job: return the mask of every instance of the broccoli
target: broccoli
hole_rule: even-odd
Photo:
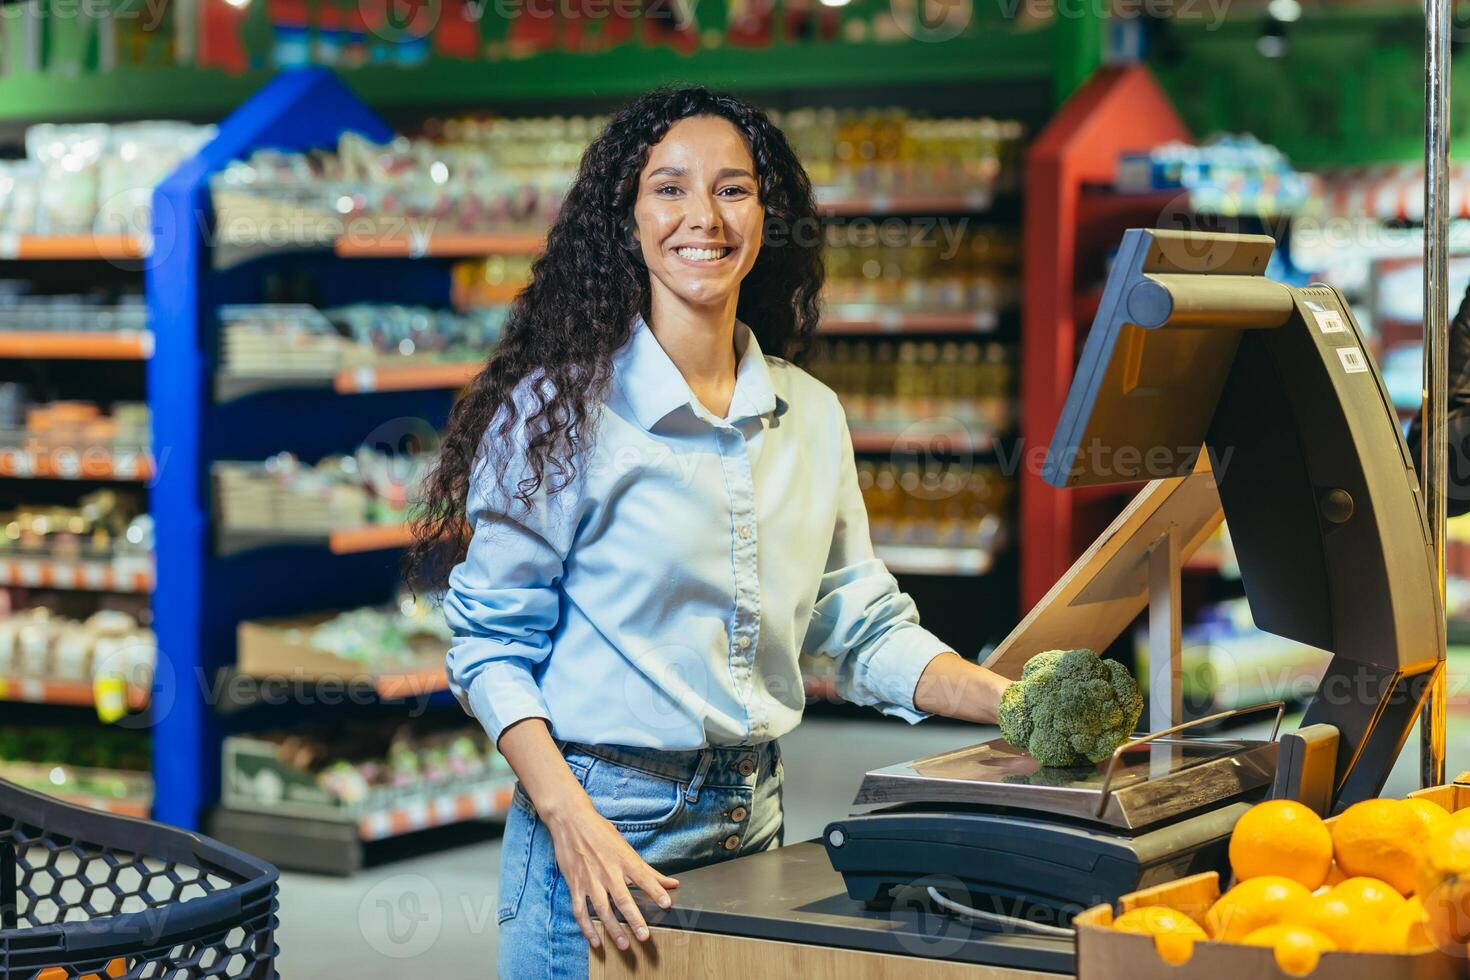
[[[1007,688],[1000,703],[999,718],[1002,734],[1011,745],[1026,750],[1044,766],[1061,767],[1100,762],[1130,736],[1142,710],[1142,699],[1134,679],[1119,662],[1099,659],[1091,649],[1051,650],[1034,655],[1024,666],[1021,679]]]

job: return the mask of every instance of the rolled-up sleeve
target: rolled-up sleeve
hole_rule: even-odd
[[[836,693],[846,701],[866,705],[913,723],[930,716],[914,707],[913,696],[920,676],[932,658],[952,648],[919,624],[918,612],[911,597],[899,589],[896,579],[874,554],[864,502],[858,486],[855,459],[849,431],[844,419],[841,423],[841,477],[834,534],[802,652],[808,656],[827,656],[836,660]]]
[[[496,466],[481,465],[471,486],[468,514],[473,533],[465,558],[451,571],[443,607],[453,638],[445,661],[449,687],[462,707],[480,721],[495,742],[507,727],[531,716],[552,719],[536,679],[536,667],[552,654],[552,633],[559,619],[560,585],[570,530],[565,521],[571,501],[558,494],[548,498],[544,488],[532,497],[528,507],[512,500],[498,488]],[[509,488],[517,485],[514,472],[504,481]]]

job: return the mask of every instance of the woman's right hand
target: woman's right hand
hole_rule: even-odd
[[[646,863],[610,822],[597,813],[589,797],[583,792],[580,800],[570,799],[566,808],[541,815],[552,836],[557,864],[570,892],[573,914],[590,946],[596,947],[601,943],[588,911],[589,902],[608,934],[619,949],[629,949],[628,926],[639,941],[646,941],[651,934],[630,892],[629,883],[637,886],[661,908],[671,908],[672,900],[666,889],[678,888],[678,879],[659,873]],[[622,913],[626,926],[617,919],[614,908]]]

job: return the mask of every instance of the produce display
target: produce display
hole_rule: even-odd
[[[960,426],[973,433],[1005,434],[1013,424],[1015,370],[1011,349],[1002,344],[973,341],[920,342],[828,341],[815,349],[804,367],[838,393],[851,427],[900,432],[923,420]]]
[[[425,307],[378,304],[358,304],[321,310],[301,304],[221,306],[221,369],[229,374],[274,376],[282,374],[328,376],[344,370],[450,362],[476,362],[484,360],[498,338],[505,319],[505,308],[486,308],[467,313],[435,310]]]
[[[999,709],[1000,732],[1011,745],[1025,750],[1045,767],[1064,767],[1100,763],[1132,735],[1144,705],[1135,680],[1119,662],[1100,659],[1091,649],[1051,650],[1036,654],[1026,662],[1020,679],[1006,688]]]
[[[314,533],[371,524],[402,523],[416,489],[432,462],[431,447],[419,455],[388,454],[362,446],[353,455],[331,455],[310,466],[290,453],[279,453],[263,462],[217,462],[214,467],[219,527],[228,530],[275,531]]]
[[[0,233],[50,235],[90,232],[145,234],[151,225],[148,218],[153,187],[215,135],[214,127],[171,122],[137,122],[117,124],[37,124],[26,129],[24,160],[0,160]]]
[[[421,719],[391,727],[364,721],[226,738],[224,748],[225,794],[227,805],[330,818],[434,801],[455,793],[479,790],[507,777],[511,771],[480,726],[441,719]]]
[[[1408,799],[1368,799],[1325,821],[1307,806],[1291,800],[1271,800],[1255,805],[1238,820],[1228,845],[1234,885],[1206,906],[1150,902],[1114,918],[1111,929],[1153,935],[1157,952],[1167,963],[1180,964],[1190,960],[1195,942],[1234,943],[1270,947],[1280,969],[1298,977],[1317,969],[1321,955],[1332,952],[1411,954],[1440,952],[1463,961],[1470,927],[1470,809],[1449,810],[1434,799],[1463,803],[1461,785],[1424,790]]]
[[[916,462],[899,464],[891,460],[860,459],[857,463],[858,484],[868,513],[871,538],[876,545],[906,545],[999,550],[1007,535],[1009,504],[1014,485],[994,466],[924,466]]]
[[[114,728],[42,726],[0,726],[0,777],[43,793],[87,797],[133,803],[146,809],[152,801],[151,752],[147,736]]]

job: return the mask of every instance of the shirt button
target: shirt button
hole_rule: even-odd
[[[741,842],[740,836],[731,834],[723,842],[723,848],[728,851],[733,851],[738,848]]]
[[[731,819],[737,823],[745,820],[748,815],[748,811],[746,807],[742,806],[736,806],[730,813]]]
[[[748,635],[740,635],[737,639],[737,646],[742,650],[748,649],[751,642]]]
[[[750,777],[755,771],[755,762],[751,759],[747,757],[740,760],[736,766],[737,772],[744,777]]]
[[[748,540],[751,538],[752,534],[751,528],[747,525],[743,525],[739,527],[737,532],[740,539],[744,540]]]

